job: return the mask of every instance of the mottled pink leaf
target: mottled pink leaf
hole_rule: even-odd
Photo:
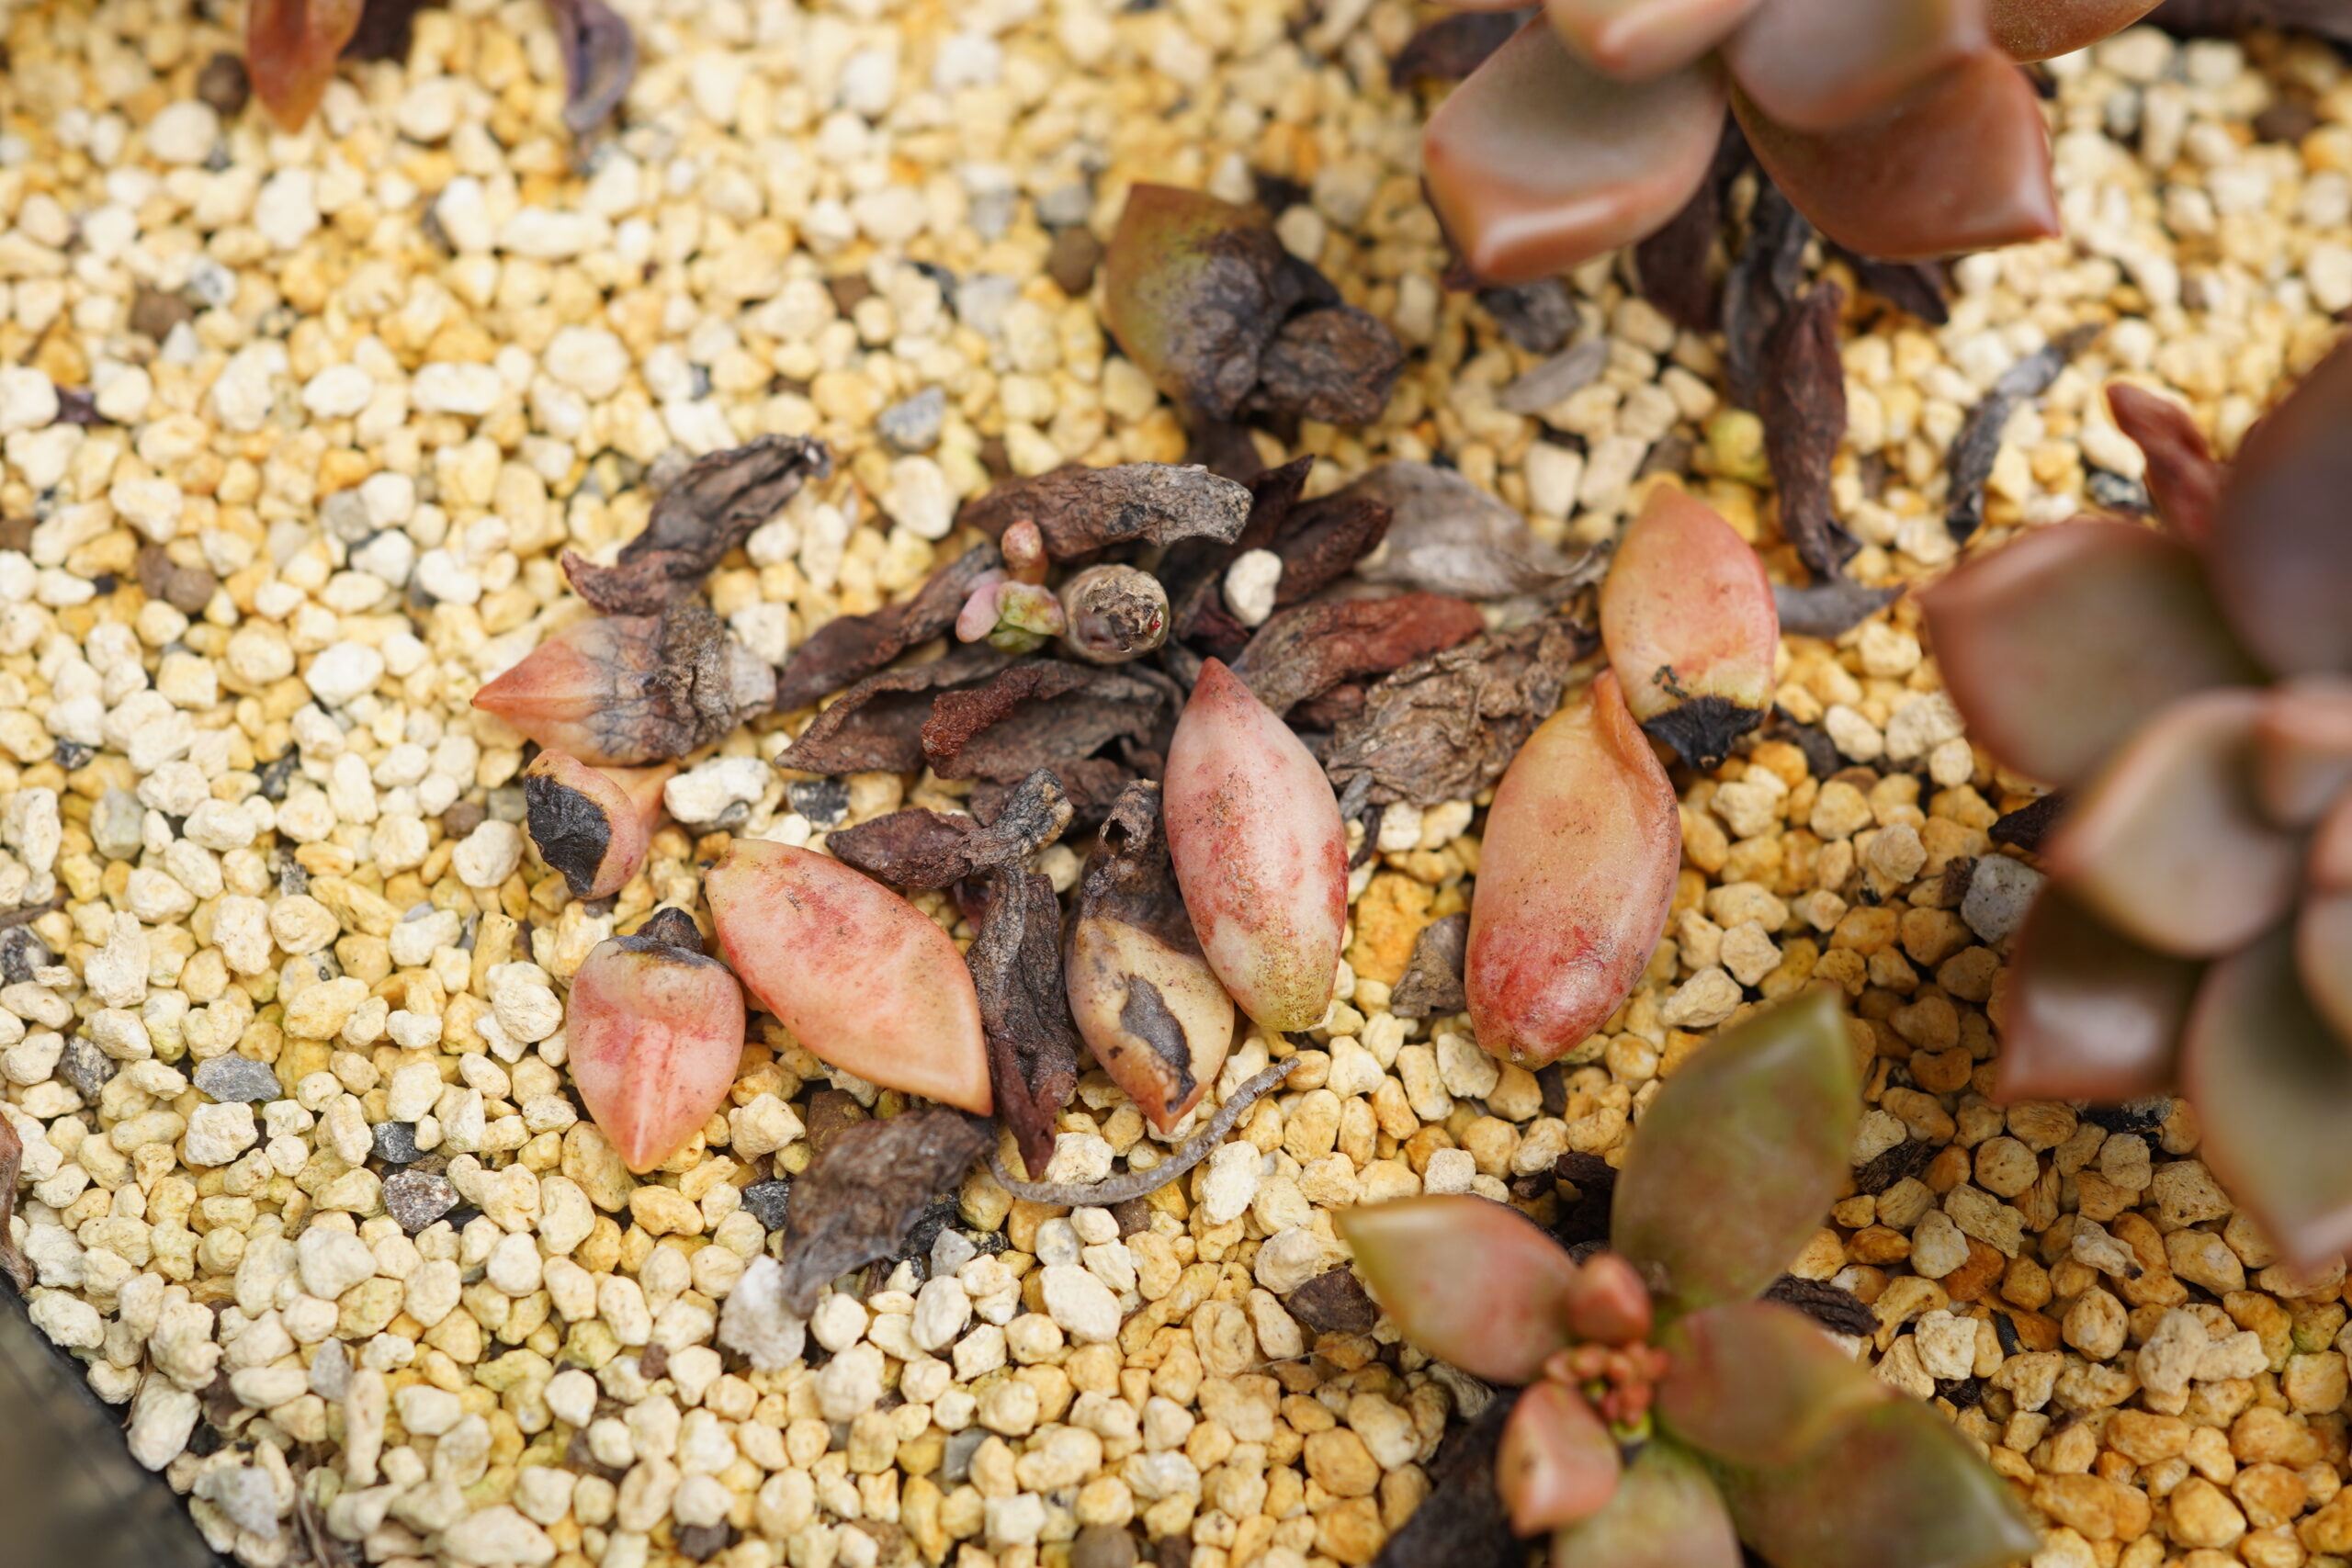
[[[1719,1492],[1700,1461],[1670,1439],[1658,1436],[1645,1445],[1628,1467],[1607,1507],[1592,1517],[1555,1533],[1550,1568],[1740,1568],[1741,1555],[1733,1525]]]
[[[1735,1464],[1754,1467],[1789,1464],[1803,1458],[1832,1435],[1864,1406],[1895,1396],[1891,1389],[1829,1340],[1820,1326],[1799,1312],[1775,1302],[1731,1302],[1690,1314],[1671,1327],[1661,1341],[1670,1359],[1669,1372],[1658,1386],[1657,1414],[1676,1436],[1698,1450]]]
[[[682,910],[661,910],[639,934],[608,939],[592,951],[572,977],[566,1019],[569,1062],[583,1104],[629,1169],[641,1174],[659,1166],[692,1140],[713,1112],[722,1108],[735,1077],[745,1036],[745,1011],[737,982],[725,966],[701,953],[692,920]]]
[[[1541,17],[1532,20],[1455,89],[1424,126],[1422,156],[1430,194],[1444,228],[1473,274],[1489,284],[1514,285],[1546,277],[1641,238],[1664,224],[1688,201],[1712,166],[1721,125],[1723,86],[1713,63],[1702,62],[1637,85],[1615,81],[1577,60]]]
[[[2086,909],[2127,937],[2177,958],[2211,957],[2233,950],[2278,920],[2292,902],[2301,864],[2301,841],[2270,826],[2255,800],[2255,728],[2267,698],[2258,690],[2200,693],[2173,705],[2133,737],[2074,802],[2044,849],[2048,870]]]
[[[2226,475],[2206,558],[2217,598],[2245,644],[2280,673],[2352,671],[2352,541],[2344,515],[2347,497],[2352,495],[2352,352],[2339,346],[2248,434]]]
[[[2292,931],[2284,925],[2212,966],[2200,988],[2187,1032],[2180,1077],[2203,1134],[2199,1155],[2290,1258],[2307,1264],[2332,1260],[2352,1247],[2352,1051],[2316,1011],[2297,977]]]
[[[1614,1190],[1611,1245],[1645,1271],[1664,1315],[1755,1296],[1774,1280],[1823,1223],[1849,1174],[1848,1156],[1859,1111],[1854,1053],[1837,993],[1825,987],[1780,1004],[1713,1040],[1685,1061],[1644,1114]]]
[[[2058,890],[2044,888],[2016,939],[2000,1009],[1999,1098],[2007,1103],[2034,1099],[2120,1100],[2160,1090],[2171,1078],[2174,1060],[2201,967],[2155,953],[2120,935]]]
[[[1616,1439],[1582,1394],[1564,1384],[1545,1379],[1528,1388],[1511,1410],[1496,1461],[1496,1481],[1516,1534],[1525,1537],[1544,1533],[1590,1517],[1606,1506],[1619,1482],[1623,1468]]]
[[[1974,739],[2017,772],[2062,788],[2078,785],[2138,728],[2176,700],[2197,691],[2258,682],[2260,672],[2222,620],[2195,553],[2180,542],[2137,525],[2086,520],[2042,529],[1971,561],[1921,597],[1942,675]]]
[[[2013,59],[2022,62],[2039,61],[2080,50],[2138,21],[2155,6],[2156,0],[1988,0],[1989,19],[1995,42]]]
[[[1373,1297],[1408,1338],[1423,1349],[1491,1382],[1522,1384],[1535,1381],[1547,1357],[1571,1343],[1563,1301],[1577,1268],[1547,1235],[1514,1209],[1479,1198],[1448,1194],[1344,1209],[1334,1219]]]
[[[1546,0],[1546,13],[1552,28],[1581,58],[1610,76],[1630,80],[1644,80],[1688,65],[1726,39],[1758,6],[1758,0]]]
[[[1621,541],[1600,594],[1601,636],[1628,708],[1645,729],[1669,742],[1690,764],[1706,770],[1720,765],[1733,740],[1759,723],[1771,703],[1780,626],[1772,588],[1756,551],[1712,508],[1679,489],[1659,484]]]
[[[1760,109],[1778,122],[1801,130],[1828,130],[1876,111],[1935,74],[1985,49],[1987,41],[1982,0],[1813,0],[1808,4],[1767,4],[1724,43],[1724,58],[1736,81]]]
[[[1566,1308],[1570,1327],[1578,1338],[1616,1347],[1647,1341],[1654,1323],[1654,1304],[1637,1269],[1623,1257],[1604,1250],[1587,1258],[1566,1295]]]

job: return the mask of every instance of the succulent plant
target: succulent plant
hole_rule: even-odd
[[[2186,412],[2136,388],[2109,389],[2118,422],[2148,455],[2148,489],[2166,528],[2088,519],[2043,529],[1964,565],[1923,603],[1944,679],[1977,741],[2012,771],[2068,792],[2065,810],[2042,847],[2049,879],[2019,931],[1996,1015],[2003,1033],[1998,1085],[2004,1098],[2129,1099],[2177,1083],[2197,1113],[2204,1157],[2291,1258],[2316,1263],[2352,1249],[2352,1165],[2341,1135],[2352,1100],[2352,532],[2342,521],[2352,461],[2342,434],[2352,409],[2352,350],[2338,348],[2247,434],[2233,465],[2219,468]]]
[[[702,940],[692,918],[674,907],[657,909],[633,934],[607,939],[594,949],[573,976],[567,1020],[569,1060],[584,1105],[630,1170],[642,1174],[661,1165],[692,1140],[712,1113],[721,1108],[735,1079],[745,1036],[745,1013],[738,983],[724,965],[704,955]]]
[[[617,892],[641,867],[662,807],[664,785],[677,770],[670,765],[641,769],[598,770],[562,751],[544,750],[525,771],[523,778],[528,835],[548,864],[563,875],[573,898],[605,898]]]
[[[1344,1212],[1337,1222],[1374,1300],[1413,1344],[1485,1381],[1523,1386],[1505,1428],[1494,1474],[1517,1533],[1551,1536],[1555,1568],[1739,1568],[1741,1542],[1775,1568],[1984,1568],[2023,1559],[2038,1543],[2001,1483],[1939,1415],[1894,1393],[1791,1307],[1757,1299],[1815,1231],[1845,1182],[1859,1098],[1854,1053],[1835,994],[1816,990],[1760,1014],[1701,1048],[1665,1085],[1642,1120],[1613,1190],[1611,1247],[1577,1261],[1516,1210],[1473,1196],[1425,1197]]]
[[[1653,233],[1681,209],[1709,176],[1728,106],[1767,174],[1827,238],[1863,255],[1917,260],[2054,235],[2058,219],[2042,113],[2032,86],[2012,63],[2078,48],[2144,15],[2154,0],[1554,0],[1478,68],[1428,120],[1422,155],[1432,203],[1471,271],[1487,284],[1518,284],[1546,276]],[[1516,0],[1479,0],[1470,9],[1511,9]]]

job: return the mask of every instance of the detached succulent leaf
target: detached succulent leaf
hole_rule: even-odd
[[[1551,1568],[1740,1568],[1742,1558],[1735,1529],[1722,1497],[1701,1461],[1669,1438],[1656,1437],[1645,1445],[1628,1466],[1607,1506],[1594,1517],[1554,1534]]]
[[[1995,44],[2017,62],[2035,62],[2078,51],[2132,24],[2155,7],[2156,0],[1987,0],[1988,17]]]
[[[768,434],[739,447],[706,455],[689,466],[655,502],[644,530],[622,547],[616,565],[601,566],[569,549],[560,562],[576,590],[603,615],[655,615],[675,599],[696,592],[718,561],[786,505],[809,478],[822,479],[831,473],[831,453],[821,441]]]
[[[358,28],[364,0],[252,0],[246,21],[245,59],[253,92],[279,127],[289,133],[300,130],[314,111],[334,73],[341,51]]]
[[[1344,1210],[1334,1218],[1371,1295],[1408,1338],[1428,1352],[1488,1382],[1518,1385],[1535,1382],[1547,1357],[1572,1343],[1564,1302],[1577,1266],[1534,1224],[1507,1206],[1476,1197],[1448,1195],[1423,1197]]]
[[[1544,1380],[1526,1389],[1511,1411],[1496,1461],[1496,1479],[1516,1534],[1525,1537],[1549,1532],[1593,1517],[1607,1506],[1619,1483],[1623,1467],[1615,1438],[1581,1393],[1560,1382]]]
[[[774,671],[755,654],[729,636],[716,615],[699,601],[684,601],[656,616],[597,618],[564,628],[475,694],[472,705],[502,718],[544,748],[563,750],[594,766],[627,766],[674,759],[713,741],[771,705],[775,688]]]
[[[2120,432],[2139,446],[2146,459],[2145,485],[2155,511],[2174,534],[2191,545],[2203,545],[2211,536],[2223,474],[2204,436],[2187,410],[2170,399],[2128,383],[2115,382],[2105,389],[2109,409]]]
[[[2217,598],[2245,645],[2280,674],[2352,671],[2352,618],[2343,609],[2352,595],[2352,529],[2344,525],[2345,498],[2352,492],[2352,446],[2342,434],[2352,425],[2352,353],[2339,346],[2248,433],[2226,476],[2205,558]]]
[[[1772,1282],[1822,1223],[1845,1179],[1859,1099],[1852,1050],[1837,995],[1820,988],[1773,1008],[1720,1036],[1686,1061],[1645,1112],[1616,1184],[1612,1204],[1612,1245],[1649,1277],[1663,1315],[1753,1297]]]
[[[1757,727],[1771,705],[1779,628],[1772,587],[1756,553],[1714,510],[1683,491],[1660,484],[1619,546],[1599,599],[1602,637],[1628,707],[1645,730],[1669,742],[1691,764],[1705,771],[1719,766],[1736,738]]]
[[[2039,1536],[2021,1515],[2007,1488],[1941,1416],[1913,1401],[1894,1398],[1868,1407],[1805,1458],[1791,1465],[1763,1470],[1722,1466],[1716,1476],[1743,1540],[1777,1568],[1999,1568],[2022,1562],[2039,1548]]]
[[[1734,90],[1731,102],[1761,166],[1807,219],[1837,243],[1866,254],[1891,260],[1919,260],[2050,237],[2060,231],[2046,132],[2038,98],[2024,76],[1999,53],[1986,50],[1935,78],[1878,113],[1827,130],[1804,131],[1777,122],[1743,92]]]
[[[1430,196],[1444,228],[1475,276],[1490,284],[1521,284],[1549,276],[1645,236],[1671,219],[1699,187],[1713,163],[1724,96],[1719,72],[1704,61],[1637,84],[1617,81],[1577,60],[1545,20],[1537,17],[1480,65],[1426,122],[1421,152]]]
[[[2301,840],[2270,825],[2256,801],[2256,726],[2267,702],[2261,691],[2205,692],[2175,704],[2132,738],[2074,803],[2044,850],[2049,871],[2086,908],[2126,937],[2178,958],[2212,957],[2238,948],[2280,919],[2292,903],[2303,859]]]
[[[1939,667],[1973,737],[2007,767],[2060,788],[2078,787],[2131,735],[2169,705],[2198,691],[2256,682],[2261,673],[2224,622],[2191,549],[2148,528],[2119,523],[2082,521],[2035,532],[1961,568],[1921,598]]]
[[[1679,811],[1670,782],[1623,700],[1614,673],[1602,672],[1581,700],[1563,708],[1532,735],[1501,780],[1490,808],[1472,908],[1464,972],[1468,1008],[1481,1046],[1532,1068],[1556,1060],[1583,1042],[1623,1001],[1645,966],[1666,925],[1680,854]]]
[[[962,954],[937,924],[882,886],[820,854],[775,842],[738,839],[707,875],[705,885],[719,942],[746,988],[817,1056],[870,1081],[986,1115],[993,1110],[987,1051],[975,987]]]
[[[1689,1314],[1669,1330],[1663,1347],[1669,1353],[1669,1372],[1658,1386],[1657,1415],[1679,1438],[1731,1464],[1754,1468],[1790,1464],[1811,1453],[1863,1408],[1894,1396],[1891,1389],[1831,1342],[1816,1323],[1792,1309],[1770,1301],[1727,1303]]]
[[[2352,1112],[2352,1053],[2313,1006],[2297,976],[2294,932],[2283,925],[2213,966],[2201,987],[2188,1028],[2181,1066],[2182,1084],[2196,1108],[2202,1137],[2200,1152],[2219,1177],[2290,1258],[2306,1264],[2332,1260],[2352,1248],[2352,1147],[2343,1134]]]
[[[2271,822],[2285,829],[2300,829],[2314,825],[2352,784],[2352,680],[2338,675],[2294,678],[2271,689],[2256,725],[2256,785],[2261,808]]]
[[[2005,1103],[2031,1099],[2121,1100],[2157,1091],[2167,1083],[2202,966],[2154,952],[2119,934],[2059,889],[2044,888],[2016,939],[2000,1008],[1999,1096]]]
[[[1630,80],[1643,80],[1690,64],[1723,40],[1758,7],[1758,0],[1546,0],[1546,15],[1555,31],[1578,56],[1610,76]]]
[[[543,750],[524,773],[527,830],[543,861],[562,874],[573,898],[605,898],[624,886],[641,866],[661,812],[664,785],[676,770],[670,767],[599,771],[560,750]]]
[[[1233,999],[1266,1030],[1304,1030],[1318,1023],[1330,999],[1346,915],[1348,872],[1345,833],[1331,784],[1296,736],[1219,660],[1206,660],[1169,746],[1165,773],[1165,825],[1176,876],[1206,960]]]
[[[658,913],[639,934],[608,939],[592,951],[573,976],[566,1019],[570,1064],[584,1106],[631,1171],[641,1174],[659,1166],[692,1140],[713,1112],[720,1109],[735,1078],[745,1035],[745,1013],[738,984],[724,965],[702,954],[691,919],[673,908]]]
[[[1724,42],[1723,54],[1733,76],[1763,113],[1797,130],[1829,130],[1877,111],[1933,76],[1985,50],[1987,39],[1982,0],[1815,0],[1811,5],[1766,4]]]

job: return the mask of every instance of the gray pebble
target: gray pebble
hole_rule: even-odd
[[[1533,414],[1551,407],[1598,378],[1608,365],[1609,348],[1606,339],[1593,338],[1571,347],[1532,367],[1506,387],[1495,400],[1511,412]]]
[[[375,530],[361,495],[356,488],[334,493],[319,505],[319,515],[327,531],[348,545],[364,542]]]
[[[82,1036],[74,1035],[66,1039],[55,1070],[57,1077],[67,1083],[88,1103],[95,1104],[104,1088],[119,1069],[93,1043]]]
[[[952,1227],[942,1228],[931,1249],[930,1265],[932,1276],[935,1278],[952,1274],[978,1255],[978,1249],[965,1235]]]
[[[975,1425],[948,1436],[944,1446],[942,1464],[942,1483],[949,1488],[959,1485],[968,1479],[971,1459],[977,1450],[991,1434],[984,1427]]]
[[[423,1153],[415,1143],[415,1123],[402,1122],[389,1122],[377,1124],[372,1129],[375,1156],[389,1164],[405,1166],[415,1162]]]
[[[1035,208],[1039,223],[1048,226],[1067,226],[1084,223],[1091,213],[1094,198],[1091,189],[1082,182],[1072,182],[1058,186],[1036,198]]]
[[[793,782],[786,784],[786,796],[792,809],[809,820],[816,827],[829,829],[845,819],[850,801],[847,783],[839,779],[825,778]]]
[[[310,1367],[311,1391],[330,1403],[342,1400],[349,1390],[352,1369],[349,1355],[341,1340],[331,1337],[320,1344]]]
[[[527,807],[524,790],[518,784],[491,789],[487,795],[487,812],[490,818],[518,824],[525,820]]]
[[[876,430],[901,452],[916,453],[929,450],[937,443],[946,407],[944,389],[934,385],[886,409],[876,419]]]
[[[143,809],[134,795],[126,790],[107,789],[92,810],[91,834],[98,853],[114,860],[126,860],[137,855],[141,846]]]
[[[1093,1525],[1081,1529],[1073,1543],[1069,1559],[1070,1568],[1134,1568],[1138,1561],[1138,1552],[1133,1535],[1125,1529],[1106,1525]]]
[[[751,1184],[741,1190],[741,1206],[759,1219],[767,1231],[772,1233],[784,1229],[788,1215],[790,1181],[786,1179],[775,1179]]]
[[[1962,905],[1962,919],[1986,944],[1998,947],[2007,942],[2021,923],[2046,878],[2019,860],[1991,854],[1977,861]]]
[[[232,1054],[206,1060],[196,1067],[193,1077],[195,1087],[218,1102],[266,1103],[288,1098],[273,1069],[266,1065]]]
[[[458,1207],[460,1196],[446,1177],[416,1171],[402,1171],[384,1179],[382,1190],[386,1211],[409,1235],[418,1235]]]

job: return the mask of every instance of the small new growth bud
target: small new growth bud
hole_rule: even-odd
[[[1000,543],[1008,575],[1013,581],[1035,586],[1044,583],[1048,565],[1048,558],[1042,532],[1034,521],[1026,517],[1016,520],[1007,527]]]
[[[1033,652],[1065,629],[1061,603],[1047,589],[991,575],[974,589],[958,617],[956,629],[959,640],[966,642],[986,641],[1004,652],[1018,654]]]
[[[1060,601],[1067,626],[1066,645],[1093,663],[1114,663],[1132,660],[1159,648],[1166,639],[1170,619],[1166,592],[1158,579],[1131,566],[1097,564],[1074,574],[1063,587]]]

